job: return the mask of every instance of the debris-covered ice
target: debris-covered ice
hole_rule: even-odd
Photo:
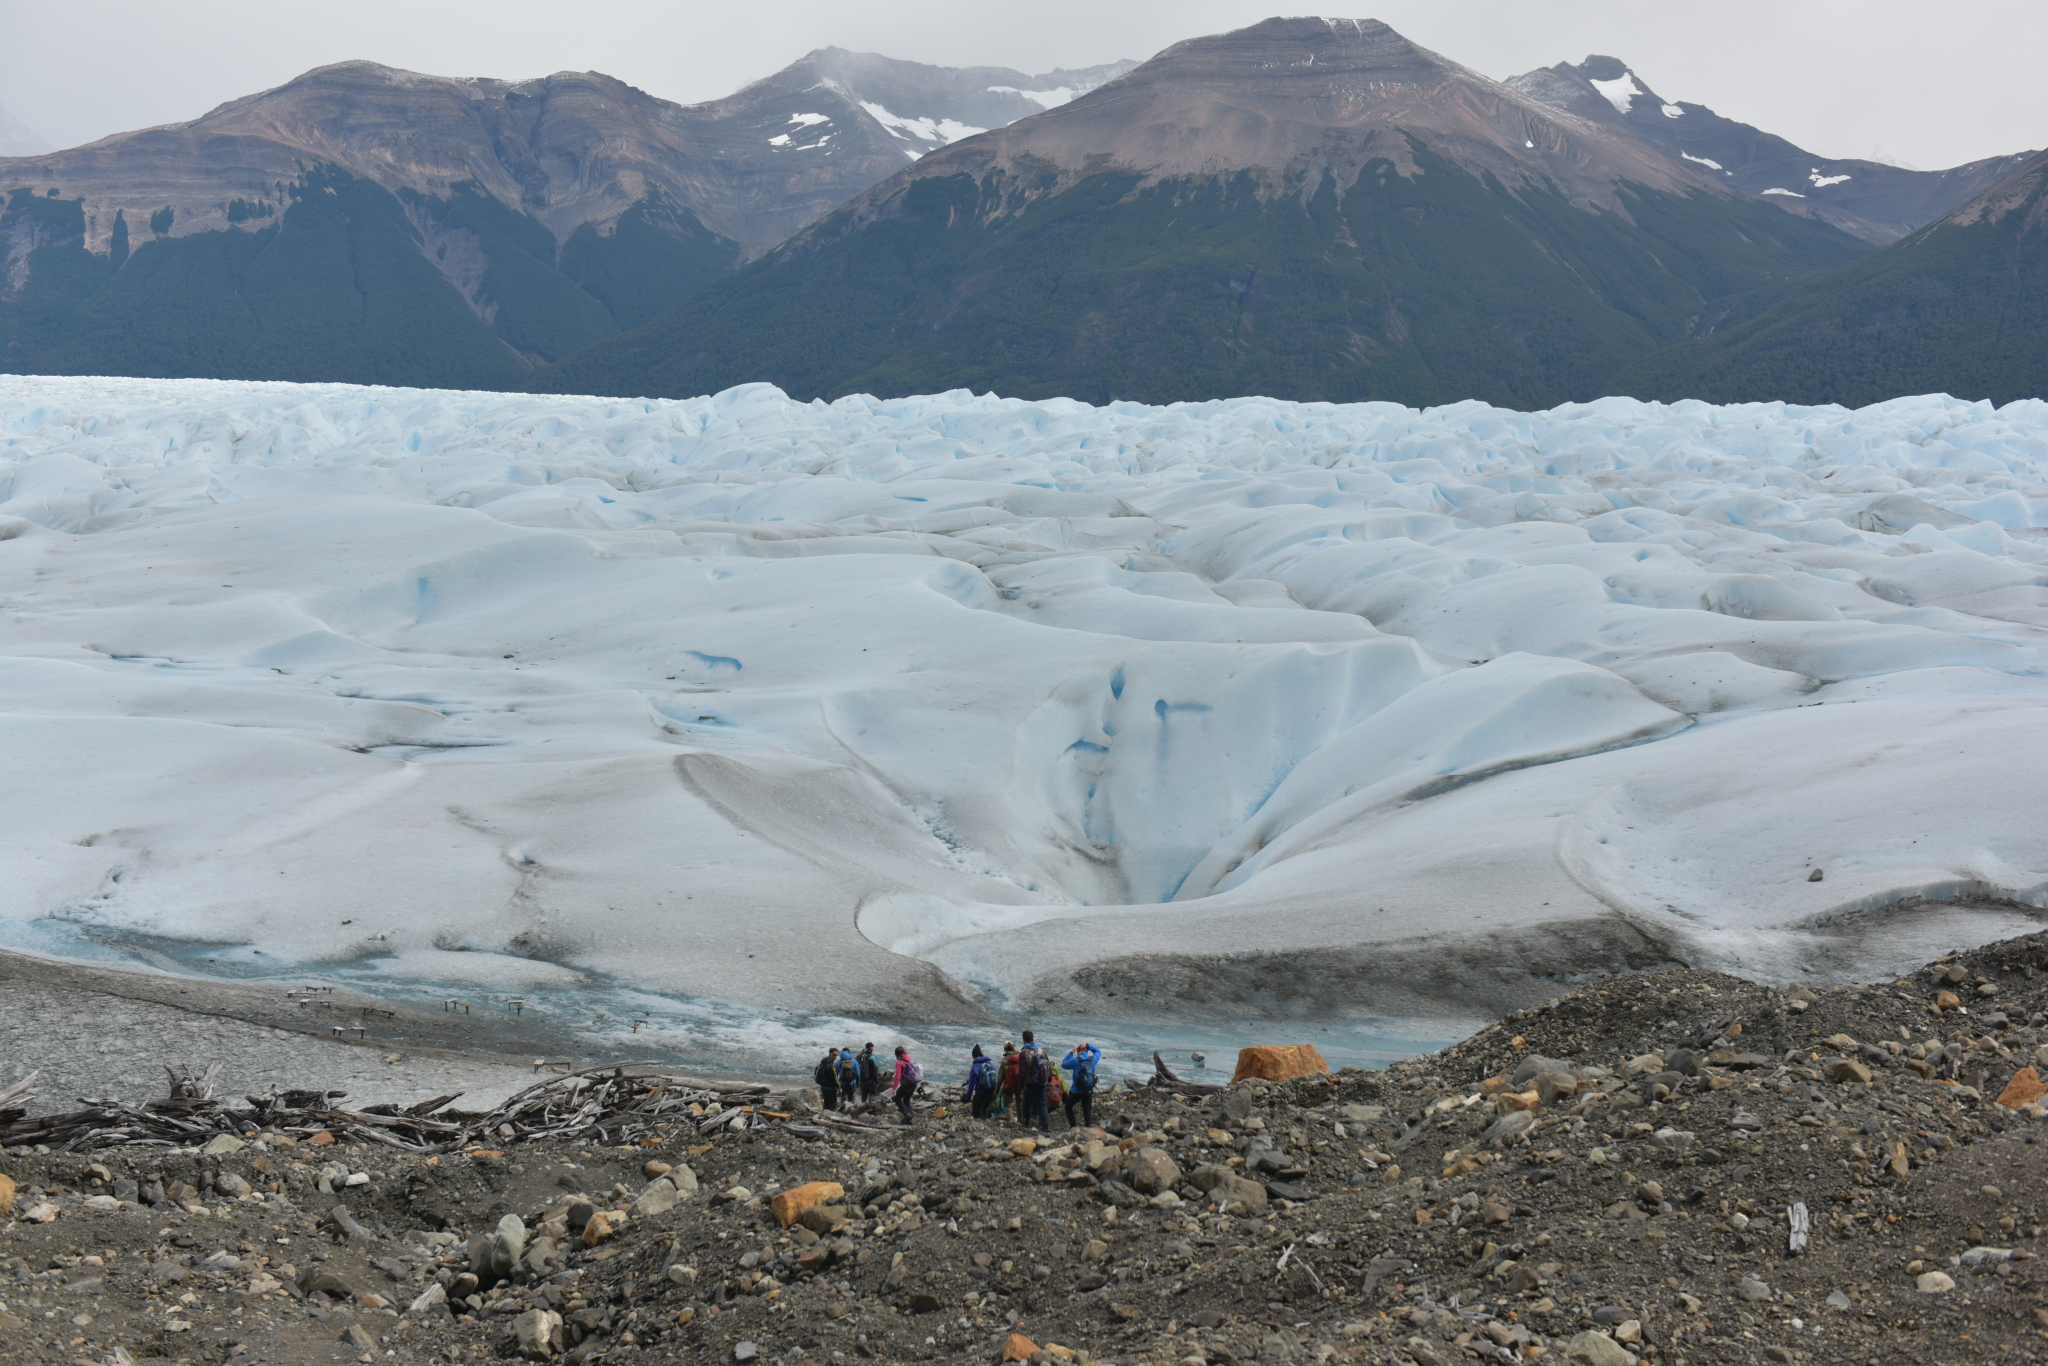
[[[340,963],[374,979],[546,994],[601,982],[737,1005],[926,1020],[973,1018],[975,997],[1067,1013],[1501,1005],[1580,972],[1676,960],[1768,977],[1880,970],[2021,929],[2048,889],[2048,720],[2041,640],[2048,604],[2048,406],[1910,398],[1858,411],[1604,401],[1542,412],[1239,400],[1161,408],[944,396],[799,405],[764,385],[671,403],[198,381],[0,378],[0,728],[6,733],[0,941],[41,952],[164,955],[228,974]]]

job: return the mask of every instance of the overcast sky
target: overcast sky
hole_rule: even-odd
[[[359,57],[433,74],[522,78],[563,70],[599,69],[663,97],[687,103],[722,96],[820,46],[834,45],[944,65],[1006,65],[1032,72],[1147,56],[1182,38],[1239,27],[1285,9],[1265,0],[1038,0],[1002,5],[860,0],[787,0],[771,5],[699,0],[495,0],[492,4],[431,0],[100,0],[80,5],[0,0],[0,103],[44,138],[65,147],[124,130],[195,117],[224,100],[279,84],[313,66]],[[1379,18],[1423,44],[1496,78],[1601,52],[1623,57],[1662,97],[1699,102],[1831,157],[1868,157],[1877,148],[1926,169],[2048,144],[2048,97],[2042,94],[2039,54],[2048,49],[2048,2],[2032,0],[1691,0],[1383,0],[1335,15]]]

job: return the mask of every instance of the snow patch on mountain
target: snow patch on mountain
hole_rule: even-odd
[[[915,139],[935,145],[943,145],[986,131],[949,118],[919,118],[899,117],[880,104],[863,101],[860,107],[900,138]]]
[[[1621,113],[1625,115],[1630,112],[1634,98],[1645,93],[1637,84],[1632,72],[1625,72],[1622,76],[1611,80],[1589,79],[1589,83]]]

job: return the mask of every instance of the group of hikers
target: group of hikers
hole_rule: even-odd
[[[986,1055],[980,1044],[973,1047],[964,1092],[974,1119],[1014,1118],[1021,1126],[1051,1132],[1051,1110],[1064,1108],[1069,1129],[1077,1127],[1076,1110],[1081,1112],[1080,1124],[1093,1125],[1092,1107],[1102,1050],[1085,1041],[1074,1046],[1056,1066],[1030,1030],[1024,1030],[1021,1044],[1005,1042],[1000,1060]],[[813,1072],[824,1110],[834,1110],[873,1100],[883,1089],[882,1065],[871,1042],[857,1054],[850,1048],[832,1047]],[[925,1076],[904,1045],[896,1045],[889,1089],[904,1124],[913,1121],[911,1101]]]

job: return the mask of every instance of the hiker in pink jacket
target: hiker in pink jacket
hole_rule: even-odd
[[[899,1045],[895,1047],[894,1101],[906,1125],[913,1122],[911,1101],[923,1077],[922,1069],[909,1055],[906,1047]]]

